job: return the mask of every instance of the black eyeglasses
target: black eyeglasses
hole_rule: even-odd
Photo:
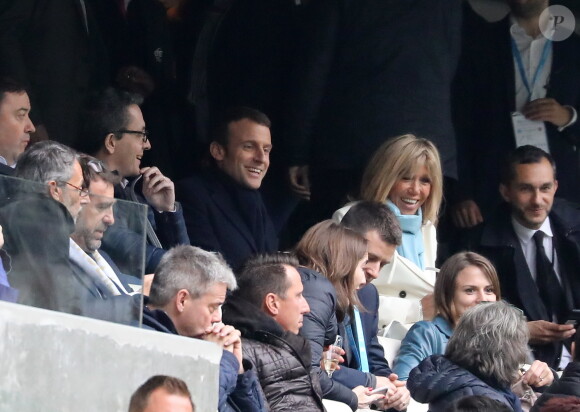
[[[128,134],[132,134],[141,135],[143,143],[145,143],[148,141],[148,137],[149,133],[147,130],[141,131],[128,130],[124,129],[121,129],[114,132],[112,133]]]
[[[68,182],[61,182],[79,191],[79,196],[82,197],[86,197],[89,195],[89,191],[88,189],[79,187]]]

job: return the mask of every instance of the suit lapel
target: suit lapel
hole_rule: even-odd
[[[532,277],[528,264],[525,259],[523,252],[518,240],[514,237],[515,245],[514,257],[516,281],[517,288],[519,292],[524,311],[533,319],[539,320],[540,319],[548,320],[547,313],[537,289],[537,286]]]
[[[567,41],[561,41],[559,42],[552,42],[553,46],[552,63],[548,85],[547,96],[554,98],[558,101],[561,101],[560,95],[562,90],[566,90],[566,76],[563,77],[559,74],[567,72],[574,72],[574,70],[566,70],[566,62],[563,57],[566,56],[571,56],[570,52],[574,53],[573,51],[567,50]]]
[[[83,286],[85,286],[93,296],[102,299],[102,296],[98,289],[92,280],[87,276],[85,271],[72,260],[70,262],[73,274]]]
[[[504,86],[502,89],[504,92],[504,101],[508,103],[508,111],[515,111],[515,69],[511,46],[510,20],[509,15],[499,23],[497,23],[495,35],[495,41],[491,43],[493,46],[498,48],[499,52],[500,61],[497,63],[501,71],[501,78]]]

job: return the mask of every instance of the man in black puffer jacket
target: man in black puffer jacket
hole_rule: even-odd
[[[244,361],[249,361],[258,375],[260,383],[270,407],[270,411],[283,411],[303,412],[324,411],[317,374],[311,372],[311,353],[308,341],[298,334],[304,314],[309,312],[308,304],[302,295],[302,285],[300,276],[296,269],[298,263],[295,258],[287,254],[277,254],[259,256],[248,261],[238,279],[239,288],[223,307],[223,320],[241,331]]]

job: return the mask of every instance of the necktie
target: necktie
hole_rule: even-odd
[[[557,277],[553,266],[546,254],[543,243],[544,233],[538,229],[533,237],[536,247],[536,271],[537,275],[536,280],[540,296],[551,319],[555,315],[558,321],[563,322],[566,315],[566,298],[563,290]]]

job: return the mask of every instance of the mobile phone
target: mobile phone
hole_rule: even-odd
[[[566,324],[570,324],[575,325],[579,323],[580,323],[580,309],[573,309],[568,313],[567,318],[568,320],[564,323]]]
[[[370,392],[370,394],[375,394],[385,392],[387,392],[390,387],[386,386],[384,387],[380,387],[375,389]]]

